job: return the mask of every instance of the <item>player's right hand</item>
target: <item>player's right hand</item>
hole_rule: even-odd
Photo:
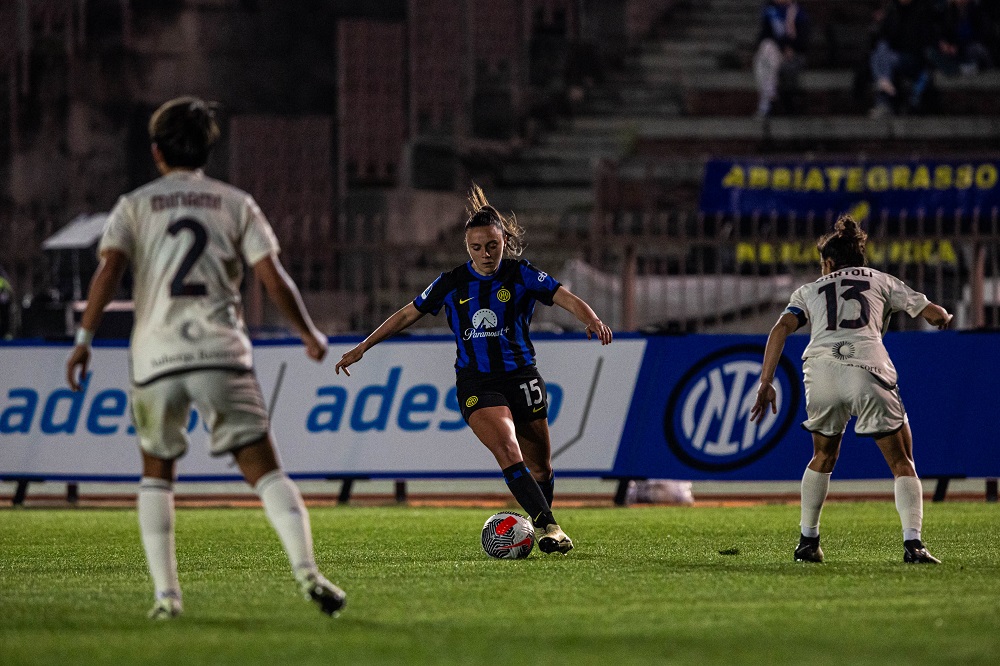
[[[302,341],[305,346],[307,356],[318,362],[322,361],[327,353],[328,345],[327,339],[323,334],[315,330],[308,335],[303,337]]]
[[[585,330],[588,340],[595,336],[600,340],[602,345],[606,345],[611,343],[613,336],[612,330],[598,318],[586,326]]]
[[[761,383],[758,390],[755,403],[751,409],[750,416],[750,421],[762,421],[763,417],[767,410],[767,406],[771,406],[772,413],[777,413],[776,402],[776,392],[773,386],[769,383]]]
[[[336,365],[335,370],[336,374],[340,374],[341,368],[347,376],[352,376],[347,367],[358,361],[363,357],[364,351],[358,345],[345,353],[344,353],[341,359]]]
[[[67,361],[66,370],[66,376],[68,384],[73,391],[79,391],[81,387],[80,383],[86,375],[91,355],[91,348],[87,345],[76,345]]]

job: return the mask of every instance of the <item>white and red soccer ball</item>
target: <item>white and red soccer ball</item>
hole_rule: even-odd
[[[522,559],[527,557],[533,549],[535,541],[535,535],[533,526],[530,520],[520,514],[509,512],[501,512],[493,515],[485,523],[482,532],[482,546],[487,555],[500,559]]]

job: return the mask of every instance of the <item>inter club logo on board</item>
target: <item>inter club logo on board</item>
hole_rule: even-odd
[[[664,416],[664,434],[670,449],[684,463],[696,469],[711,471],[727,471],[748,465],[761,458],[780,441],[795,417],[800,399],[799,385],[794,367],[782,356],[775,378],[777,414],[768,411],[759,423],[750,422],[750,411],[755,402],[764,348],[760,345],[739,345],[719,350],[697,361],[685,374],[670,393]]]

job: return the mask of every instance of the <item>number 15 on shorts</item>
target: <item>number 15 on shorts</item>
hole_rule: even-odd
[[[531,380],[532,381],[520,384],[519,386],[524,392],[526,400],[526,404],[529,406],[540,405],[544,400],[544,394],[539,382],[540,380],[536,378]]]

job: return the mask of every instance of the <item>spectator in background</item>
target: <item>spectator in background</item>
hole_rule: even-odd
[[[872,117],[881,117],[892,113],[897,105],[897,88],[905,81],[910,83],[910,89],[907,103],[910,110],[920,109],[924,95],[931,82],[931,72],[927,56],[933,40],[933,14],[929,0],[889,0],[888,4],[876,15],[875,41],[870,63],[875,90],[875,105],[871,111]]]
[[[981,32],[985,37],[984,45],[988,48],[992,63],[996,66],[1000,61],[1000,2],[992,1],[978,3],[978,7],[981,17],[985,24]]]
[[[982,10],[981,3],[970,0],[947,0],[938,10],[934,21],[937,37],[936,43],[930,52],[930,57],[935,67],[948,76],[954,76],[958,74],[970,75],[993,65],[990,52],[986,45],[990,43],[989,20]]]
[[[765,117],[771,114],[773,105],[779,96],[786,107],[792,106],[792,99],[798,88],[799,75],[805,64],[805,53],[808,41],[809,28],[807,15],[795,0],[768,0],[762,8],[757,50],[753,62],[759,97],[757,117]]]

